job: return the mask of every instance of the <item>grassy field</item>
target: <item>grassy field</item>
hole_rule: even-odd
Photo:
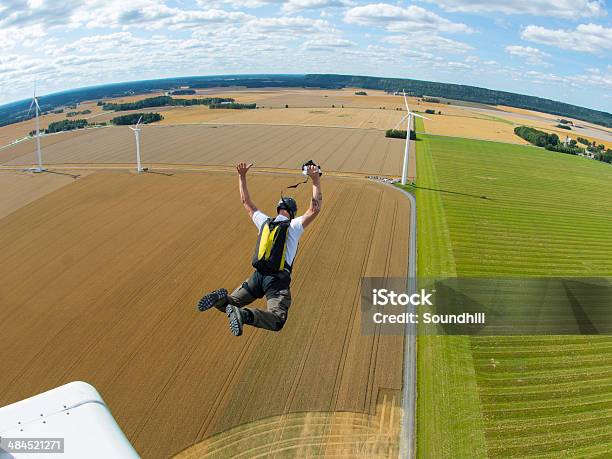
[[[529,147],[445,137],[421,135],[417,147],[419,226],[419,275],[496,276],[611,276],[612,271],[612,167],[599,162]],[[418,341],[418,451],[420,457],[544,457],[605,455],[612,447],[612,339],[607,337],[456,337],[420,337]]]

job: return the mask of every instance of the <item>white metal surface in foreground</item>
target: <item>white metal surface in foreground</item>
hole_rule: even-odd
[[[140,458],[118,425],[97,390],[86,382],[73,382],[7,406],[0,408],[0,437],[5,439],[10,438],[36,439],[49,438],[64,438],[64,453],[47,453],[43,454],[7,452],[0,448],[0,459],[58,458],[65,459]]]

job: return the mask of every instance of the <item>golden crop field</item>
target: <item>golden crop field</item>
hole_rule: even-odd
[[[72,183],[78,175],[65,173],[49,173],[40,175],[18,171],[8,170],[2,170],[0,173],[0,194],[2,197],[0,200],[0,219],[14,211],[63,186]],[[78,178],[86,175],[88,171],[79,171]]]
[[[394,128],[401,119],[405,112],[393,110],[355,108],[327,107],[295,108],[259,108],[255,110],[211,109],[206,106],[192,106],[188,107],[164,107],[121,112],[105,113],[96,117],[95,122],[107,122],[116,116],[134,113],[153,112],[159,113],[165,118],[156,125],[192,124],[205,123],[247,124],[326,126],[334,126],[384,130]]]
[[[141,140],[143,164],[162,164],[232,165],[241,160],[254,162],[256,166],[295,169],[308,159],[312,159],[321,164],[324,170],[397,176],[401,174],[404,146],[404,140],[386,138],[381,131],[357,129],[289,126],[232,125],[192,125],[158,126],[142,126]],[[55,143],[47,145],[47,137],[43,138],[43,153],[46,164],[87,164],[92,163],[133,164],[135,160],[135,144],[133,132],[126,126],[83,130],[79,136],[67,135],[64,141],[55,141],[61,136],[50,136]],[[29,140],[0,151],[0,158],[7,157],[4,163],[8,165],[29,165],[35,161],[35,140]]]
[[[436,115],[426,115],[429,119],[423,120],[424,127],[426,132],[431,134],[496,141],[521,144],[527,144],[529,143],[512,132],[515,126],[509,123],[486,119],[479,117],[474,117],[451,115]]]
[[[46,129],[50,123],[56,121],[61,121],[67,119],[89,119],[94,120],[96,115],[102,112],[101,107],[97,106],[97,102],[84,102],[77,105],[76,109],[65,108],[63,113],[55,114],[51,113],[40,117],[40,129]],[[0,127],[0,147],[27,136],[29,132],[35,130],[35,119],[28,120]],[[83,111],[90,110],[91,114],[80,115],[70,118],[66,117],[66,113],[73,111]]]
[[[223,110],[217,109],[213,110],[203,107],[191,107],[178,109],[161,113],[164,117],[160,124],[173,124],[211,122],[220,123],[284,125],[331,126],[352,127],[366,129],[375,129],[384,130],[394,128],[406,112],[373,108],[343,108],[339,106],[333,107],[314,108],[266,108],[254,110]]]
[[[518,116],[525,115],[540,118],[547,121],[556,122],[558,119],[563,118],[571,121],[576,124],[591,128],[594,128],[608,134],[612,134],[612,128],[599,125],[574,118],[550,114],[547,113],[507,106],[497,106],[497,108],[515,116],[520,115]]]
[[[222,454],[250,446],[254,453],[298,452],[302,455],[359,451],[387,457],[397,455],[404,337],[364,336],[360,328],[360,276],[406,276],[409,202],[392,188],[364,180],[323,178],[325,204],[319,219],[307,230],[301,242],[292,283],[293,302],[285,328],[279,334],[248,328],[240,339],[230,336],[225,316],[217,311],[196,312],[195,304],[203,293],[222,286],[232,289],[251,273],[250,258],[257,231],[239,203],[236,174],[217,173],[135,174],[127,172],[95,172],[51,192],[0,219],[0,313],[4,344],[0,350],[0,405],[8,404],[73,380],[86,380],[99,390],[131,442],[144,458],[164,458],[180,453],[216,451]],[[265,211],[272,213],[282,187],[295,182],[295,176],[252,174],[250,186],[254,201]],[[309,187],[300,187],[295,195],[303,210],[308,203]],[[350,440],[342,446],[337,437],[350,431]],[[244,443],[236,439],[245,435],[253,441]],[[31,180],[46,179],[42,173]]]

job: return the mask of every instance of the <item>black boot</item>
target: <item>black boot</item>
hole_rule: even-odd
[[[229,304],[226,307],[226,313],[229,321],[230,331],[234,336],[238,336],[242,335],[243,329],[244,319],[242,310],[236,306]]]
[[[218,308],[224,306],[227,302],[228,291],[223,288],[214,291],[206,295],[199,301],[197,306],[198,310],[202,312],[214,307]]]

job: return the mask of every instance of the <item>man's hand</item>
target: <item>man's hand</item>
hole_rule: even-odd
[[[309,177],[314,181],[319,179],[320,176],[318,167],[313,165],[309,165],[311,166],[307,166],[306,172]]]
[[[248,164],[241,162],[235,166],[239,176],[239,190],[242,203],[251,218],[257,210],[256,206],[252,201],[248,190],[247,183],[246,175],[249,170],[253,165],[253,163]]]
[[[308,209],[302,218],[302,224],[305,229],[314,220],[321,210],[323,197],[322,196],[319,170],[317,166],[308,166],[306,171],[308,176],[312,179],[312,194],[311,203]]]
[[[243,162],[242,162],[238,164],[237,163],[236,168],[238,173],[241,177],[245,177],[247,173],[253,165],[253,163],[247,164]]]

